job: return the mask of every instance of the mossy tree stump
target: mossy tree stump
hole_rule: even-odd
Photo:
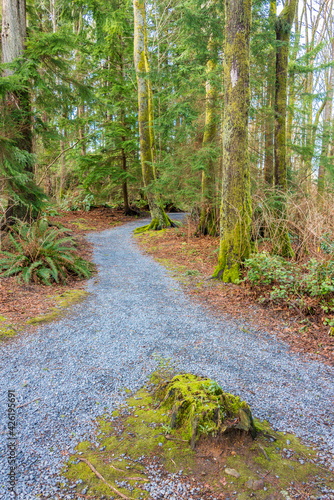
[[[238,430],[243,431],[255,438],[256,430],[250,408],[246,402],[235,396],[224,391],[215,381],[190,374],[180,374],[169,380],[158,384],[155,390],[155,397],[160,406],[171,410],[170,429],[180,429],[184,439],[190,442],[192,449],[194,449],[199,438],[203,435],[210,435],[218,438],[225,434]]]

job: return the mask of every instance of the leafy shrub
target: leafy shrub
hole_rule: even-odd
[[[280,257],[270,255],[264,252],[252,256],[245,261],[246,274],[243,281],[248,283],[259,292],[261,302],[268,300],[277,303],[293,304],[293,306],[305,311],[321,310],[326,313],[330,313],[334,312],[334,261],[329,261],[312,259],[305,264],[300,264],[288,261]],[[315,299],[310,307],[310,300],[308,300],[309,305],[306,307],[306,301],[311,298]],[[328,319],[324,320],[328,323]]]
[[[331,295],[334,291],[334,261],[318,261],[312,258],[304,267],[305,271],[306,271],[302,278],[300,285],[301,290],[312,297],[322,297]]]
[[[320,248],[322,249],[324,253],[329,254],[334,254],[334,241],[330,239],[328,232],[327,234],[323,235],[322,240],[320,244]]]
[[[58,282],[66,283],[67,277],[71,275],[88,278],[91,274],[92,270],[92,264],[76,255],[75,243],[73,239],[62,234],[67,229],[60,229],[53,227],[49,227],[48,222],[44,219],[40,219],[30,224],[17,220],[15,224],[8,235],[8,243],[9,249],[2,252],[2,257],[0,260],[0,276],[7,277],[16,275],[20,279],[27,283],[31,281],[43,283],[50,286],[53,282],[60,283]]]
[[[64,197],[63,198],[59,205],[60,210],[72,211],[76,211],[83,210],[89,212],[91,209],[95,202],[94,195],[90,193],[87,194],[81,193],[77,194],[71,194]]]
[[[245,261],[245,266],[248,270],[247,275],[247,279],[254,285],[270,285],[276,282],[288,285],[293,282],[293,278],[296,271],[293,264],[278,256],[271,256],[265,252],[254,255]]]

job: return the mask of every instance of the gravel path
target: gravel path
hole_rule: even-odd
[[[90,235],[88,239],[95,244],[94,258],[99,268],[99,278],[90,281],[87,288],[92,294],[86,301],[76,307],[68,317],[16,338],[12,342],[0,345],[0,408],[0,498],[6,500],[12,497],[6,490],[7,478],[7,390],[16,390],[17,405],[30,403],[16,410],[18,443],[17,454],[18,498],[24,500],[37,499],[41,493],[55,498],[60,468],[68,453],[92,428],[92,420],[107,409],[112,410],[125,397],[124,388],[137,389],[143,385],[157,364],[155,354],[174,359],[181,369],[216,379],[226,390],[239,395],[250,403],[255,416],[268,419],[277,429],[294,432],[304,438],[316,441],[334,466],[334,370],[314,361],[304,362],[296,355],[289,352],[287,346],[273,337],[253,330],[248,334],[231,321],[212,317],[206,308],[193,302],[186,296],[177,282],[169,276],[167,271],[150,257],[142,254],[132,237],[132,230],[143,221]]]

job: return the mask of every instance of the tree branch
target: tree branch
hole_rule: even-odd
[[[89,136],[86,136],[82,138],[77,140],[74,144],[70,146],[63,151],[49,164],[45,167],[44,172],[42,176],[39,181],[38,180],[37,186],[41,186],[40,185],[45,178],[48,171],[51,166],[62,156],[69,150],[75,147],[80,141],[84,140]]]

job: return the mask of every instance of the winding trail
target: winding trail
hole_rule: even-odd
[[[212,317],[206,308],[191,301],[163,267],[141,252],[132,237],[132,231],[141,221],[87,236],[95,246],[94,257],[99,269],[99,276],[88,283],[87,290],[92,293],[87,300],[75,307],[67,317],[16,338],[9,343],[0,345],[0,498],[6,500],[12,498],[7,491],[7,390],[16,390],[17,404],[28,404],[17,409],[17,499],[55,498],[61,466],[76,444],[92,431],[92,420],[107,409],[111,411],[125,397],[124,388],[137,389],[145,383],[157,364],[156,355],[172,358],[182,370],[190,371],[216,379],[224,389],[239,395],[250,403],[256,417],[268,419],[277,429],[294,432],[305,439],[316,441],[325,452],[334,456],[334,369],[313,361],[305,361],[289,351],[287,346],[270,335],[252,330],[248,334],[227,318]]]

